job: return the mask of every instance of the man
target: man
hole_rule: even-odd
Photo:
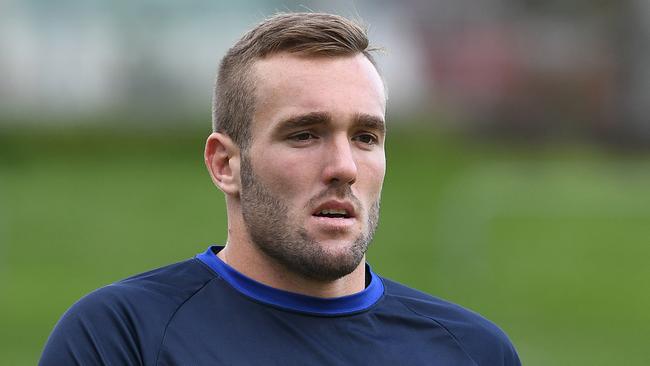
[[[58,323],[45,348],[40,365],[269,365],[520,365],[517,355],[504,333],[480,315],[377,276],[365,262],[365,254],[378,221],[380,196],[385,170],[385,94],[383,82],[373,62],[364,29],[344,18],[327,14],[301,13],[276,15],[254,28],[232,47],[222,61],[216,84],[213,113],[214,131],[206,142],[205,161],[215,185],[225,193],[228,218],[228,238],[225,247],[213,246],[196,258],[132,277],[96,291],[76,303]]]

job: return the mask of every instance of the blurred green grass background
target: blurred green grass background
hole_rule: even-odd
[[[561,144],[533,148],[496,142],[478,143],[448,135],[395,129],[389,133],[387,149],[388,169],[383,195],[381,223],[368,257],[375,270],[383,275],[477,311],[500,325],[513,340],[525,365],[650,365],[650,352],[646,347],[650,334],[650,265],[650,154],[615,152],[589,145]],[[190,257],[214,243],[223,243],[226,236],[226,220],[222,194],[213,186],[202,164],[203,141],[208,131],[127,132],[85,131],[47,133],[27,130],[0,136],[0,356],[5,365],[35,365],[47,336],[64,310],[87,292],[130,275]]]

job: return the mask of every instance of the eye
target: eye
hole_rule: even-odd
[[[290,136],[289,139],[300,142],[301,141],[306,141],[317,138],[315,135],[309,132],[301,132]]]
[[[355,140],[368,145],[373,145],[378,143],[378,139],[375,135],[368,133],[363,133],[354,137],[353,140]]]

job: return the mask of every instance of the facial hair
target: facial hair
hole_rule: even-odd
[[[363,258],[374,235],[379,217],[379,198],[369,207],[366,230],[358,235],[342,252],[333,253],[309,235],[304,227],[297,226],[290,216],[289,208],[273,193],[268,189],[254,173],[248,154],[242,154],[241,167],[241,179],[242,183],[241,198],[243,219],[253,244],[265,254],[290,271],[305,277],[319,281],[333,281],[349,274],[356,269]],[[349,185],[335,182],[330,188],[310,200],[310,204],[324,198],[335,196],[353,201],[360,214],[363,208],[361,203],[353,194]]]

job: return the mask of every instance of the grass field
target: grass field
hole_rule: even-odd
[[[449,137],[396,133],[389,137],[387,177],[384,186],[381,223],[368,258],[377,272],[443,298],[455,301],[492,319],[511,336],[525,365],[650,365],[650,289],[650,155],[605,152],[596,148],[568,146],[536,149],[472,143]],[[0,362],[7,365],[34,365],[57,318],[78,298],[93,289],[144,270],[193,256],[210,244],[225,241],[225,219],[222,194],[214,188],[202,164],[202,134],[166,135],[64,134],[0,136]]]

